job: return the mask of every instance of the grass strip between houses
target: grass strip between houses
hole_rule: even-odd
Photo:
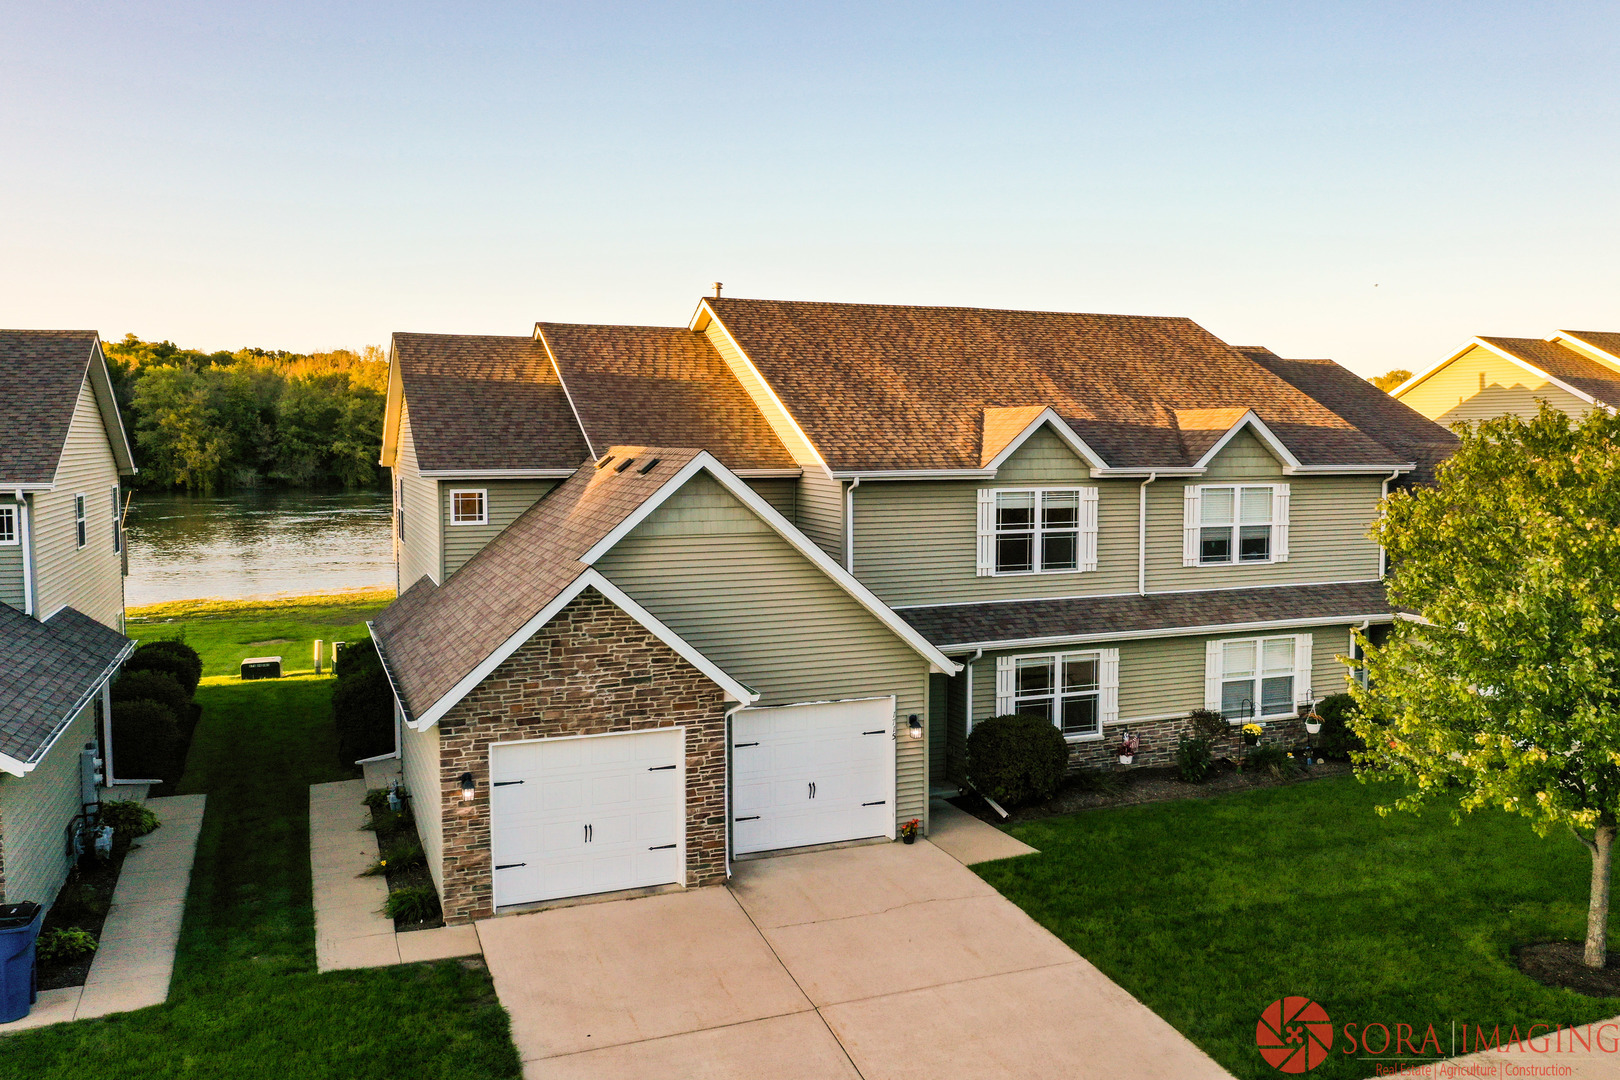
[[[1344,1024],[1355,1024],[1356,1040],[1369,1024],[1410,1025],[1419,1039],[1433,1023],[1444,1056],[1451,1056],[1453,1023],[1508,1033],[1513,1024],[1524,1037],[1532,1024],[1584,1024],[1620,1015],[1620,999],[1596,999],[1545,986],[1520,973],[1510,950],[1519,943],[1584,936],[1590,867],[1587,852],[1568,835],[1539,839],[1523,820],[1498,811],[1476,813],[1455,826],[1445,811],[1379,818],[1373,807],[1394,797],[1392,791],[1342,778],[1199,800],[1097,810],[1020,825],[1009,830],[1042,854],[975,866],[981,876],[1241,1078],[1278,1076],[1256,1051],[1255,1027],[1265,1006],[1287,995],[1307,996],[1324,1006],[1336,1031],[1329,1058],[1309,1074],[1314,1077],[1369,1077],[1379,1064],[1344,1039]],[[1556,1064],[1558,1057],[1526,1054],[1526,1064]]]
[[[308,830],[308,785],[356,775],[339,766],[329,704],[330,678],[305,676],[245,683],[221,673],[238,638],[293,619],[270,610],[185,618],[186,638],[204,654],[208,674],[197,694],[204,710],[179,792],[209,795],[168,1002],[151,1009],[23,1032],[0,1039],[0,1076],[48,1080],[189,1078],[364,1080],[404,1077],[517,1077],[521,1067],[487,970],[455,961],[316,974]],[[375,608],[332,607],[326,620],[299,623],[308,637],[343,638]],[[322,607],[304,607],[297,618]]]

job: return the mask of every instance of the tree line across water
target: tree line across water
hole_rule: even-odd
[[[366,487],[379,482],[378,461],[388,368],[380,347],[306,354],[250,348],[209,353],[177,347],[169,341],[147,342],[129,333],[122,342],[103,344],[118,401],[139,464],[138,487],[206,493],[269,485],[300,488],[325,486]]]

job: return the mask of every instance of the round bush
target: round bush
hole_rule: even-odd
[[[1051,722],[1038,716],[1002,715],[975,724],[967,739],[967,771],[969,780],[977,790],[1006,807],[1047,800],[1056,791],[1067,770],[1069,751],[1063,736]]]
[[[1324,757],[1336,760],[1348,760],[1352,752],[1364,750],[1366,745],[1348,727],[1347,721],[1359,714],[1354,698],[1349,693],[1338,693],[1325,698],[1316,706],[1316,712],[1322,719],[1322,730],[1318,735],[1310,737],[1311,741]]]
[[[175,714],[165,706],[149,700],[114,702],[112,710],[112,735],[115,767],[119,776],[134,779],[166,779],[175,771],[180,735]]]
[[[171,647],[179,642],[152,642],[140,646],[125,663],[124,671],[141,671],[152,670],[165,672],[173,676],[190,697],[194,692],[201,678],[201,665],[192,652],[189,656]]]
[[[147,700],[156,702],[166,707],[178,717],[183,715],[190,707],[190,697],[177,679],[170,672],[151,669],[122,672],[111,684],[110,691],[113,702]]]
[[[112,827],[115,833],[132,839],[149,834],[159,827],[159,820],[156,814],[142,803],[130,800],[113,800],[102,802],[98,813],[98,824]]]
[[[338,652],[333,667],[333,674],[339,678],[343,678],[358,674],[370,668],[380,668],[381,664],[374,642],[368,637],[344,645]]]
[[[394,750],[394,699],[387,679],[380,665],[353,670],[334,681],[332,692],[332,707],[338,737],[340,760],[347,766],[358,760]]]
[[[94,953],[98,947],[96,938],[87,931],[77,928],[58,928],[43,932],[36,941],[36,959],[41,966],[64,965],[74,963]]]

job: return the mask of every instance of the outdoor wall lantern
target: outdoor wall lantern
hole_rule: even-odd
[[[472,772],[466,772],[460,775],[459,781],[462,798],[469,801],[473,799],[475,795],[475,780]]]
[[[908,724],[910,737],[914,739],[921,739],[923,736],[923,726],[917,714],[910,714]]]

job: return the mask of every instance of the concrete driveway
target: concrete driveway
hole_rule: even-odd
[[[986,1078],[1215,1078],[1229,1075],[1182,1036],[946,853],[924,841],[839,849],[737,864],[733,885],[498,918],[477,924],[483,949],[530,1078],[670,1077],[979,1080]]]

